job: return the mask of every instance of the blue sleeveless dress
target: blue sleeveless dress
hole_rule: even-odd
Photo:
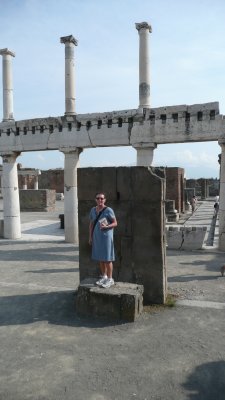
[[[100,230],[100,222],[98,221],[95,226],[93,233],[92,240],[92,259],[98,261],[114,261],[115,257],[113,237],[113,233],[114,229],[113,228]],[[115,217],[114,211],[110,207],[106,207],[101,214],[99,219],[106,218],[109,224],[110,224]],[[93,224],[97,216],[96,207],[93,207],[90,212],[90,220]]]

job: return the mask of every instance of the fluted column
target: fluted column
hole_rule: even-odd
[[[64,153],[65,157],[64,168],[64,215],[65,237],[65,241],[69,243],[73,243],[78,244],[79,240],[78,233],[78,210],[77,187],[77,169],[79,165],[79,156],[83,149],[78,148],[70,149],[59,149]]]
[[[138,23],[135,24],[139,34],[139,109],[146,108],[150,108],[150,72],[149,49],[149,31],[151,34],[152,30],[150,25],[146,22]]]
[[[61,43],[65,43],[65,115],[74,115],[75,113],[75,75],[74,52],[74,47],[78,45],[78,41],[71,35],[63,37],[60,38]]]
[[[225,142],[219,142],[219,143],[221,147],[221,151],[220,172],[220,186],[219,205],[219,249],[223,251],[225,251]]]
[[[13,114],[13,90],[12,69],[12,57],[15,57],[15,53],[12,52],[7,48],[0,50],[0,55],[2,55],[2,62],[3,84],[3,121],[13,120],[14,119]]]
[[[21,154],[14,152],[9,154],[1,154],[3,161],[2,184],[3,203],[4,225],[4,238],[11,239],[17,239],[21,237],[20,212],[19,192],[18,183],[18,179],[16,158]]]

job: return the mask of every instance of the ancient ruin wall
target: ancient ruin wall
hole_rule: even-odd
[[[19,191],[20,201],[20,210],[23,211],[46,211],[46,212],[55,210],[56,194],[55,190],[21,190]]]
[[[144,285],[144,300],[146,304],[155,303],[161,304],[165,302],[166,292],[166,276],[164,220],[165,178],[164,171],[148,167],[109,167],[105,168],[86,168],[78,169],[78,216],[79,220],[80,280],[89,277],[97,277],[99,273],[98,264],[91,260],[91,248],[88,243],[89,210],[95,205],[95,193],[102,190],[107,194],[107,205],[114,209],[118,222],[118,226],[115,230],[114,238],[115,244],[116,260],[114,264],[114,277],[116,281],[136,283]]]
[[[183,168],[173,167],[170,167],[166,168],[166,199],[169,200],[175,200],[175,208],[177,209],[178,213],[181,213],[185,211],[184,186],[184,170]]]

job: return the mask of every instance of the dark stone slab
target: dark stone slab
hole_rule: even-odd
[[[113,266],[113,278],[119,282],[127,282],[144,286],[144,304],[165,304],[167,289],[165,237],[165,209],[164,205],[165,195],[165,175],[162,169],[150,167],[106,167],[102,168],[78,168],[78,199],[79,241],[79,264],[80,282],[89,277],[98,279],[99,269],[98,262],[91,260],[91,247],[88,243],[88,231],[90,210],[95,204],[94,195],[99,190],[106,191],[107,205],[114,210],[118,224],[114,231],[115,259]]]
[[[105,289],[95,285],[96,279],[89,278],[82,281],[79,286],[76,298],[76,310],[78,314],[82,316],[103,317],[112,320],[122,320],[132,322],[140,315],[143,309],[143,293],[144,289],[142,285],[122,282],[116,282],[112,287]]]

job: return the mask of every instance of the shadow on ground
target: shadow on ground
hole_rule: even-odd
[[[122,321],[108,321],[101,319],[96,320],[91,318],[80,318],[76,313],[75,307],[76,291],[63,291],[25,295],[5,296],[0,298],[0,326],[17,325],[30,324],[42,321],[46,321],[51,324],[75,327],[85,327],[94,328],[122,324]]]
[[[187,380],[182,386],[189,392],[188,397],[191,400],[224,400],[225,396],[225,361],[216,361],[214,362],[206,363],[196,367],[194,371],[190,374]]]
[[[78,247],[72,246],[64,247],[57,247],[57,242],[53,248],[51,241],[51,246],[47,247],[43,246],[39,241],[40,246],[37,248],[32,247],[33,242],[29,242],[29,247],[20,249],[21,243],[19,242],[14,245],[13,250],[11,245],[10,249],[6,248],[0,249],[1,253],[1,261],[30,261],[28,260],[36,261],[34,260],[43,261],[64,261],[62,262],[69,261],[78,261],[78,254],[75,254],[76,250],[78,253]]]

